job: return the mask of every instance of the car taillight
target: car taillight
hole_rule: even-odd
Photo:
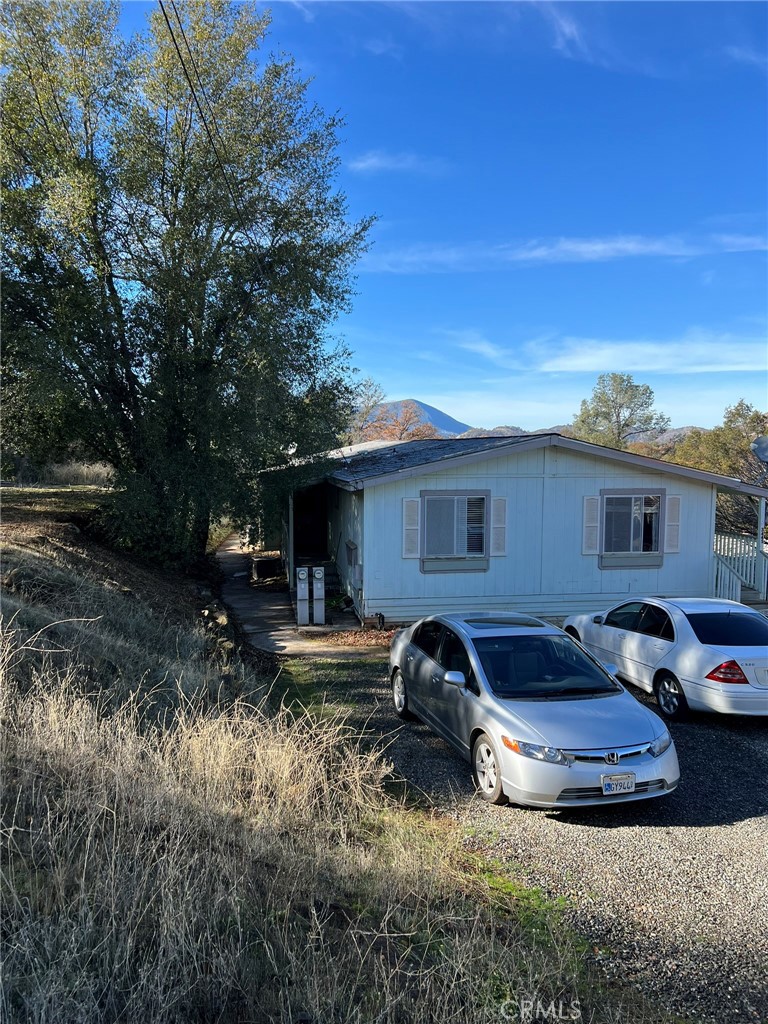
[[[748,680],[739,665],[735,660],[731,660],[720,665],[707,674],[705,678],[722,683],[729,683],[748,684]]]

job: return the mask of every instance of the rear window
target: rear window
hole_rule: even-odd
[[[709,613],[688,613],[687,617],[697,638],[703,645],[749,647],[768,645],[768,620],[763,615],[738,612],[711,612]]]

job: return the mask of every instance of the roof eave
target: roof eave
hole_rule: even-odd
[[[447,466],[457,466],[482,461],[497,454],[505,454],[511,451],[528,451],[550,446],[568,449],[587,455],[597,455],[644,469],[654,468],[663,473],[680,476],[716,486],[727,493],[743,494],[768,500],[768,487],[749,484],[739,480],[661,460],[566,437],[558,434],[539,434],[523,440],[518,438],[492,448],[487,448],[462,455],[451,455],[432,462],[428,462],[371,477],[351,480],[331,474],[328,479],[337,486],[348,491],[357,491],[398,480],[442,471]]]

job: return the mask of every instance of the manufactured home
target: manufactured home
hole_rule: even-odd
[[[284,530],[284,556],[291,581],[298,565],[329,564],[338,574],[339,585],[363,622],[406,623],[434,611],[523,609],[529,613],[552,616],[605,607],[631,594],[741,598],[747,590],[765,602],[768,568],[763,543],[768,488],[553,434],[369,443],[341,449],[322,458],[322,478],[292,493]],[[717,492],[749,494],[756,502],[757,526],[754,537],[739,537],[726,544],[714,530]]]

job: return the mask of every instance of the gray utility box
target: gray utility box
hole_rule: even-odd
[[[296,594],[297,624],[300,626],[309,624],[309,569],[305,567],[299,567],[296,571]]]
[[[313,598],[313,621],[315,625],[321,625],[325,624],[325,576],[324,567],[313,567],[312,574]]]

